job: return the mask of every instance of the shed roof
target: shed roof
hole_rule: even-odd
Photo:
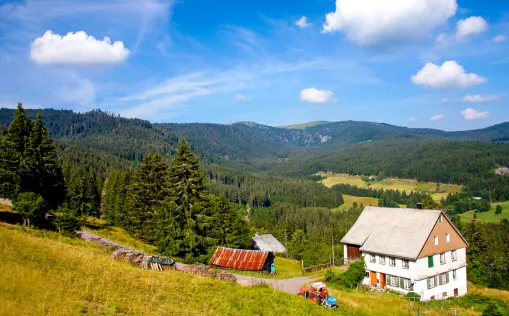
[[[250,250],[246,250],[218,247],[210,261],[210,264],[217,266],[238,269],[243,270],[262,271],[267,259],[269,253],[268,251]]]
[[[359,245],[361,251],[377,253],[412,259],[416,259],[437,221],[439,216],[442,212],[438,210],[410,209],[403,208],[384,208],[367,206],[363,211],[356,222],[340,242],[347,244]]]
[[[286,249],[283,244],[282,244],[271,234],[266,234],[262,235],[258,235],[252,238],[256,248],[263,251],[280,252],[278,253],[286,252]]]

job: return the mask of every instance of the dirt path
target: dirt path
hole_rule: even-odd
[[[274,288],[291,294],[297,294],[303,284],[314,281],[314,279],[309,277],[298,277],[287,279],[268,279],[237,274],[233,274],[237,279],[237,284],[244,286],[251,286],[265,283]],[[122,248],[137,251],[137,250],[123,246],[105,238],[101,237],[86,230],[83,230],[78,232],[82,239],[100,244],[109,248]],[[176,270],[181,270],[187,265],[182,263],[176,262]]]

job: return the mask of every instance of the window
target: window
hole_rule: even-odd
[[[396,259],[393,257],[389,257],[389,265],[392,266],[396,266]]]
[[[376,255],[375,254],[371,254],[370,257],[370,262],[375,263],[376,263]]]
[[[434,288],[435,286],[435,277],[430,277],[429,279],[428,277],[428,281],[427,284],[428,282],[427,286],[428,284],[428,289]]]
[[[441,253],[440,256],[440,264],[442,265],[446,263],[446,258],[445,253]]]
[[[411,286],[411,284],[410,279],[404,279],[404,289],[409,290],[410,290]]]
[[[447,284],[449,281],[448,273],[446,272],[447,273],[442,273],[440,276],[440,285]]]
[[[403,269],[409,269],[409,260],[405,259],[402,259],[402,265]]]
[[[455,288],[454,291],[454,296],[458,296],[459,292],[458,294],[458,288]]]
[[[398,277],[392,276],[390,278],[390,285],[396,287],[398,286]]]
[[[452,271],[453,273],[453,280],[456,280],[457,278],[457,270],[456,269]]]
[[[456,261],[457,259],[456,250],[452,250],[451,253],[451,257],[452,261]]]
[[[435,246],[438,245],[438,236],[434,236],[434,244]]]
[[[365,277],[369,277],[369,271],[367,271],[366,270]]]
[[[444,298],[447,297],[447,292],[443,292],[442,294],[442,298],[443,296]]]
[[[441,223],[443,220],[442,215],[439,215],[438,219],[438,223],[439,221]]]
[[[431,296],[431,298],[429,299],[434,300],[435,298],[435,296]]]
[[[428,266],[429,268],[433,268],[434,267],[433,256],[429,256],[428,259]]]
[[[385,265],[385,256],[381,255],[379,257],[379,263]]]
[[[448,232],[445,236],[446,240],[446,243],[449,243],[450,241],[450,235]]]

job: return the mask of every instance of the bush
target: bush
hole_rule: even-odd
[[[419,301],[421,300],[421,296],[418,294],[414,292],[408,292],[406,296],[407,298],[411,298],[415,301]]]
[[[326,271],[324,277],[324,281],[331,284],[336,285],[340,285],[342,282],[344,273],[342,272],[335,272],[329,269],[327,270]]]
[[[56,230],[63,234],[67,236],[76,236],[76,231],[80,230],[80,222],[73,212],[64,207],[60,208],[58,213],[53,221],[53,224]]]
[[[505,312],[504,312],[502,307],[498,304],[494,302],[490,302],[484,310],[482,314],[484,316],[501,316],[505,315]]]
[[[346,272],[343,275],[342,283],[343,287],[348,288],[354,288],[359,284],[361,283],[364,278],[366,272],[365,271],[365,264],[364,259],[362,256],[359,260],[352,263],[350,265]]]
[[[23,219],[24,226],[29,226],[33,224],[37,225],[43,220],[45,212],[45,207],[46,203],[42,197],[32,192],[27,192],[23,193],[20,193],[14,203],[14,211],[20,214]]]

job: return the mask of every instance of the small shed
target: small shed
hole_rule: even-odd
[[[237,249],[218,247],[210,261],[210,264],[219,267],[236,269],[240,270],[261,271],[266,271],[270,273],[271,265],[274,261],[274,255],[270,251],[250,250]]]
[[[268,234],[260,235],[256,234],[252,239],[253,239],[253,248],[256,249],[263,251],[268,251],[276,253],[283,253],[287,251],[287,250],[284,245],[277,240],[272,234]]]

